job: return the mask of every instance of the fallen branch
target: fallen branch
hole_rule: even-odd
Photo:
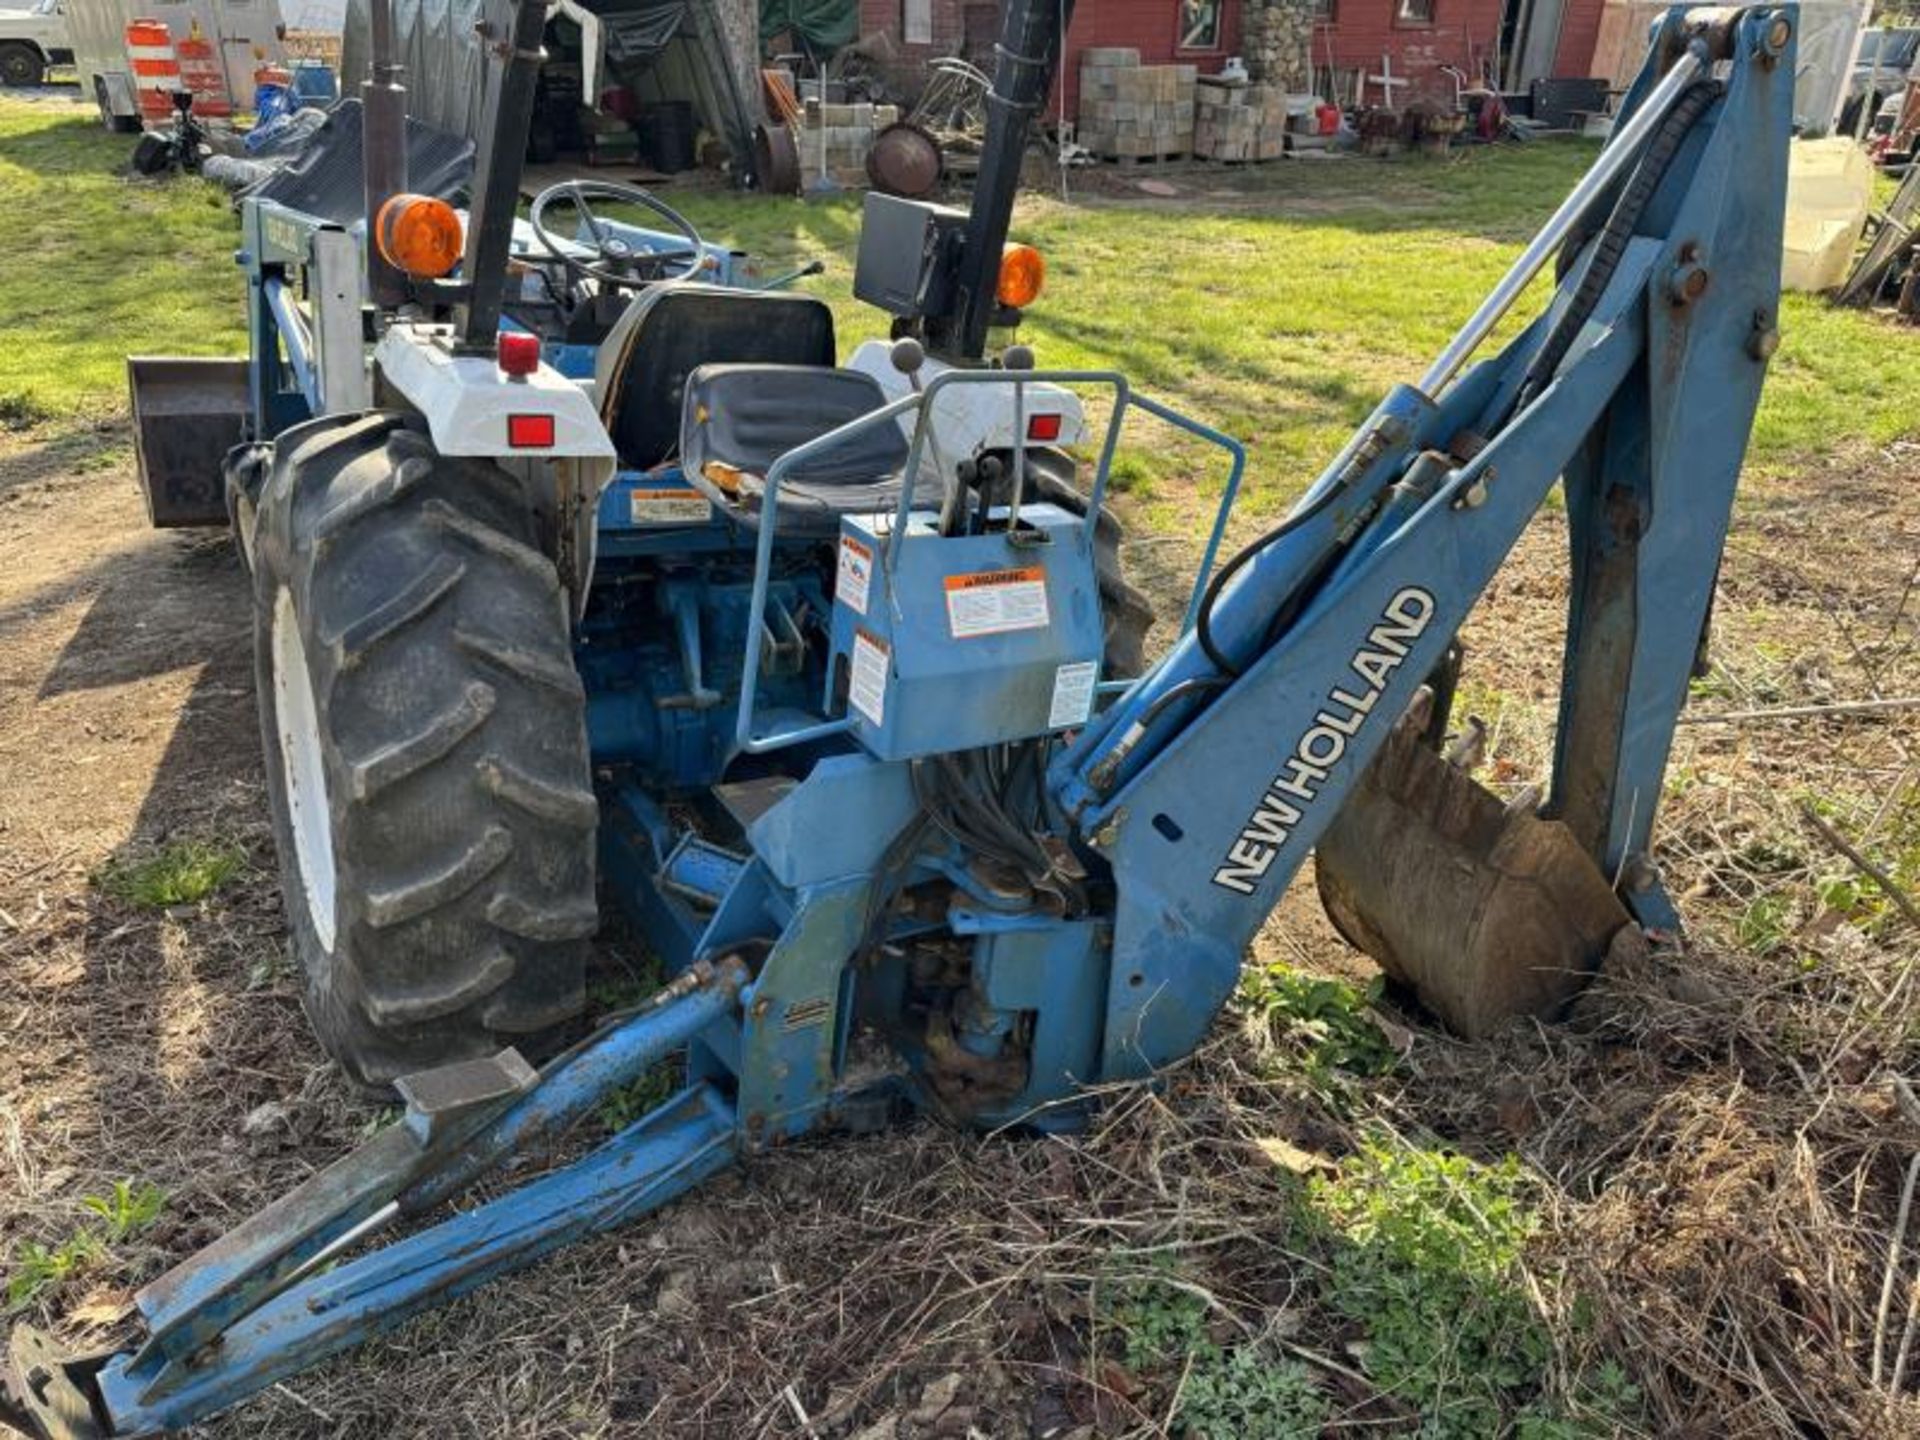
[[[1908,1165],[1901,1193],[1893,1229],[1889,1238],[1889,1249],[1875,1319],[1871,1365],[1871,1382],[1877,1386],[1881,1383],[1886,1326],[1903,1248],[1903,1243],[1917,1179],[1920,1179],[1920,1153],[1916,1153]]]
[[[1847,840],[1809,804],[1803,803],[1800,808],[1803,816],[1833,849],[1852,864],[1860,873],[1881,889],[1914,927],[1920,930],[1920,907],[1891,876]]]
[[[1799,706],[1777,707],[1709,713],[1686,713],[1678,717],[1677,723],[1683,725],[1698,725],[1781,719],[1814,718],[1836,715],[1881,713],[1920,708],[1920,696],[1906,696]]]

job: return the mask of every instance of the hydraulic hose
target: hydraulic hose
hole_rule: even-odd
[[[1510,414],[1524,407],[1548,384],[1614,276],[1643,213],[1669,169],[1683,139],[1723,92],[1721,82],[1707,79],[1689,87],[1668,114],[1620,194],[1600,232],[1591,260],[1568,306],[1531,360]]]

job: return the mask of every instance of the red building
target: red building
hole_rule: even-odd
[[[1299,86],[1300,39],[1311,13],[1311,88],[1346,105],[1452,98],[1451,66],[1473,80],[1521,91],[1535,78],[1589,75],[1605,0],[1078,0],[1068,40],[1063,89],[1049,104],[1071,117],[1077,101],[1077,54],[1085,48],[1119,46],[1138,49],[1143,64],[1190,63],[1212,73],[1230,56],[1242,55],[1258,77]],[[888,35],[903,74],[936,55],[961,54],[990,69],[1000,7],[997,0],[858,0],[861,36]],[[1291,57],[1273,73],[1276,34]]]

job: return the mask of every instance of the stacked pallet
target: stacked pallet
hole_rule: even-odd
[[[809,98],[804,105],[803,126],[795,136],[803,175],[810,180],[818,175],[822,164],[823,128],[826,172],[842,186],[864,186],[869,183],[865,163],[876,133],[900,119],[898,106],[869,103],[823,103]]]
[[[1197,66],[1190,65],[1141,66],[1138,50],[1120,47],[1093,47],[1082,51],[1077,136],[1080,143],[1098,157],[1127,161],[1184,157],[1193,147]]]
[[[1236,162],[1279,158],[1285,150],[1288,115],[1288,93],[1280,87],[1232,82],[1205,76],[1198,84],[1193,148],[1195,156],[1221,161]]]

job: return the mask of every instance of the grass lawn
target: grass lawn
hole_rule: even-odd
[[[0,215],[4,215],[6,243],[0,247],[0,323],[7,340],[0,352],[0,425],[71,417],[90,418],[126,407],[125,356],[132,353],[218,354],[245,351],[244,280],[231,258],[239,235],[228,199],[213,186],[122,178],[133,139],[104,132],[87,106],[0,98]]]
[[[1049,289],[1023,330],[1046,364],[1116,366],[1149,392],[1251,443],[1251,497],[1290,495],[1360,420],[1391,381],[1415,377],[1593,156],[1592,145],[1571,142],[1466,154],[1456,159],[1274,166],[1224,179],[1208,170],[1181,177],[1178,199],[1030,196],[1022,202],[1015,230],[1050,257]],[[10,216],[9,243],[0,250],[0,311],[11,341],[0,364],[0,411],[18,422],[124,406],[123,356],[130,352],[223,353],[244,348],[241,277],[229,259],[238,231],[225,199],[209,185],[123,178],[128,139],[102,133],[81,105],[0,100],[0,212]],[[1882,442],[1916,427],[1907,386],[1920,337],[1893,323],[1791,295],[1783,302],[1784,337],[1755,430],[1753,460],[1762,471],[1852,438]],[[705,231],[764,257],[769,272],[791,258],[825,257],[830,271],[809,285],[836,307],[844,345],[880,330],[879,318],[850,298],[858,197],[819,202],[673,192]],[[1187,478],[1204,453],[1139,436],[1119,476],[1157,511],[1156,479]]]

